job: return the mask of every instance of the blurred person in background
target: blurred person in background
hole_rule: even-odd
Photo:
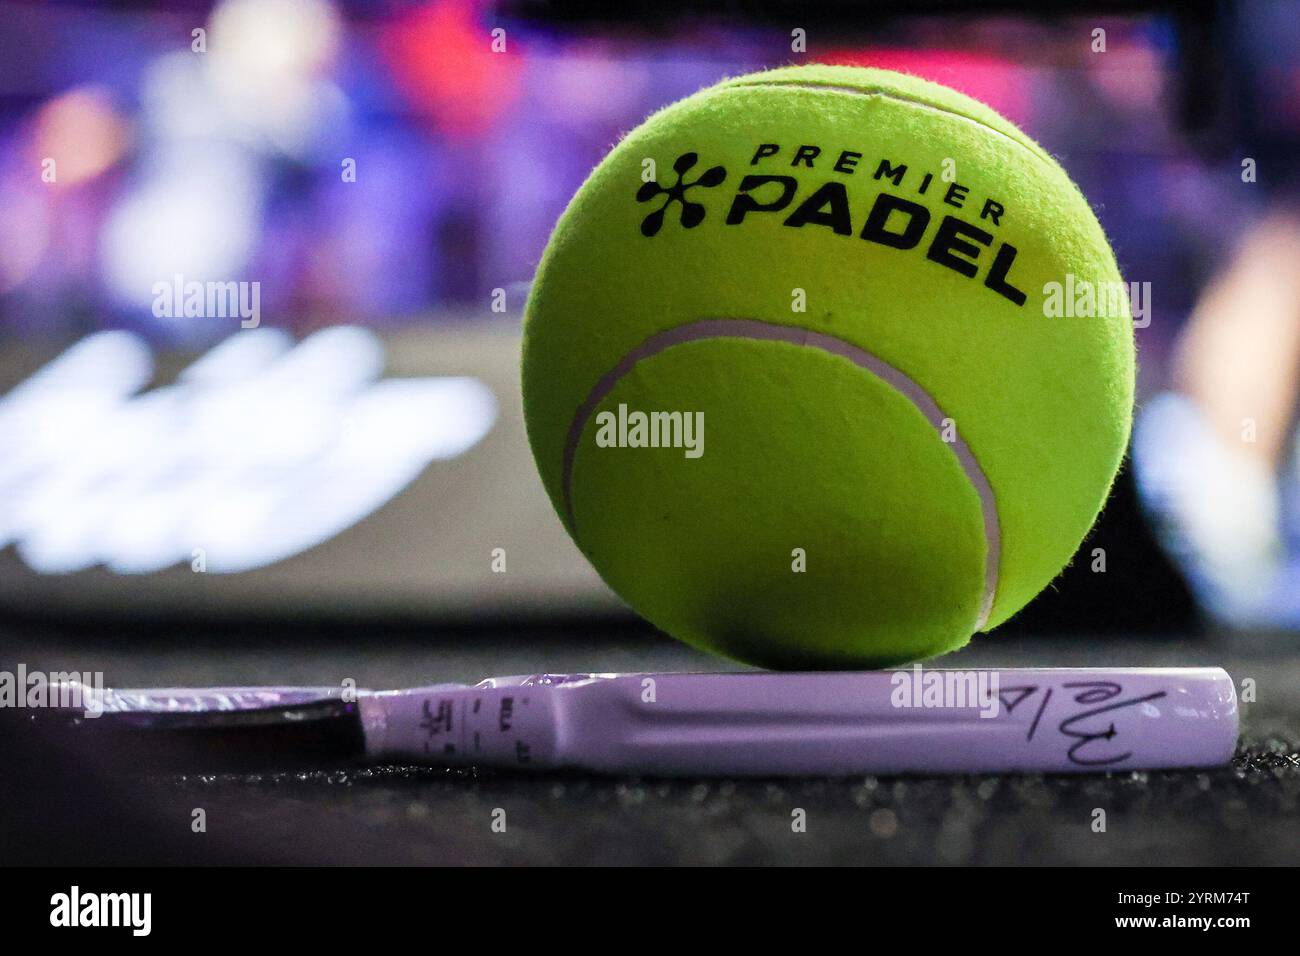
[[[1163,541],[1187,574],[1204,607],[1219,621],[1233,625],[1300,627],[1300,464],[1295,433],[1297,397],[1300,393],[1300,56],[1300,20],[1292,3],[1274,1],[1243,4],[1230,24],[1235,74],[1243,80],[1226,105],[1237,124],[1236,139],[1217,172],[1239,180],[1233,208],[1219,208],[1219,261],[1172,348],[1168,390],[1147,401],[1139,413],[1134,449],[1139,485],[1157,520]]]

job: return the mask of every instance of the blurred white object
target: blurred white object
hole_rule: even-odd
[[[1156,518],[1161,542],[1185,571],[1207,611],[1224,622],[1239,625],[1268,623],[1275,615],[1272,598],[1279,583],[1285,552],[1280,533],[1280,498],[1278,477],[1258,459],[1222,441],[1192,400],[1175,393],[1164,393],[1145,404],[1138,417],[1134,432],[1133,457],[1138,490]]]
[[[329,77],[342,29],[334,8],[321,0],[225,0],[212,13],[206,52],[174,52],[154,60],[145,72],[141,94],[143,148],[134,180],[110,213],[101,237],[102,270],[107,287],[122,305],[140,307],[150,302],[154,284],[180,274],[201,281],[243,279],[261,235],[269,165],[282,159],[305,160],[327,134],[343,125],[348,109],[346,99]],[[176,315],[166,322],[173,333],[181,329],[202,330],[202,322]]]
[[[301,341],[271,326],[236,332],[203,354],[154,348],[126,331],[92,335],[57,355],[38,343],[13,343],[0,353],[0,610],[35,615],[313,618],[394,616],[404,620],[516,620],[628,613],[568,537],[540,482],[525,435],[519,384],[520,329],[517,320],[491,323],[467,311],[382,336],[348,326],[323,330]],[[204,548],[206,573],[196,573],[193,548]]]
[[[149,573],[201,557],[206,572],[246,572],[289,557],[335,536],[383,506],[434,461],[458,457],[486,437],[497,417],[496,400],[484,382],[468,376],[378,380],[384,368],[383,349],[373,332],[351,326],[316,332],[297,346],[279,330],[239,331],[200,359],[171,386],[137,394],[153,373],[148,346],[127,332],[92,334],[0,401],[0,439],[7,456],[0,474],[0,546],[14,543],[29,568],[42,573],[70,573],[102,564],[119,573]]]

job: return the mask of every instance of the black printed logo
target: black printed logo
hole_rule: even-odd
[[[802,230],[805,235],[837,236],[878,257],[883,269],[895,253],[921,256],[926,263],[982,284],[984,288],[1023,309],[1029,296],[1013,279],[1020,250],[1010,239],[1016,231],[1003,221],[1013,215],[998,197],[975,193],[972,185],[944,180],[935,170],[890,156],[868,159],[866,153],[838,148],[824,152],[821,146],[801,141],[796,148],[774,143],[756,143],[747,168],[739,158],[732,160],[734,194],[709,194],[714,213],[709,227],[757,227],[756,243],[773,236],[772,227]],[[725,166],[712,166],[688,182],[687,175],[699,162],[698,152],[686,151],[673,163],[677,181],[668,187],[654,181],[643,184],[635,195],[637,203],[650,203],[653,210],[642,219],[639,230],[646,238],[658,235],[676,203],[680,205],[679,222],[684,229],[692,229],[706,220],[706,206],[691,199],[729,179]]]
[[[725,180],[727,171],[721,166],[715,166],[707,170],[697,179],[692,182],[684,182],[684,176],[698,161],[698,153],[688,152],[681,155],[672,166],[677,176],[676,184],[665,188],[656,181],[645,182],[640,188],[636,197],[637,202],[646,202],[661,194],[667,197],[662,206],[645,217],[641,225],[641,233],[648,237],[656,235],[662,226],[668,209],[675,201],[681,205],[680,222],[684,228],[692,228],[699,225],[705,217],[704,205],[686,199],[686,191],[698,187],[709,188],[717,186]]]

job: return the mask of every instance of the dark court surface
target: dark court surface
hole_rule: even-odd
[[[945,666],[1223,666],[1239,685],[1253,679],[1257,701],[1244,704],[1242,736],[1232,765],[1217,770],[1075,776],[1026,775],[770,780],[605,778],[572,772],[531,776],[396,766],[357,769],[339,765],[243,772],[159,772],[101,754],[70,752],[1,713],[5,772],[0,783],[0,839],[6,863],[681,864],[870,864],[1279,865],[1300,861],[1300,656],[1295,635],[1212,635],[1182,640],[1054,638],[990,635],[936,663]],[[295,684],[333,685],[350,676],[361,686],[388,688],[519,673],[728,669],[718,661],[649,632],[623,625],[425,632],[409,627],[188,628],[154,623],[131,628],[17,625],[0,628],[0,669],[102,670],[112,686]],[[806,833],[791,828],[796,809],[806,813]],[[206,816],[206,833],[193,830],[196,809]],[[1095,832],[1096,810],[1105,811],[1105,832]],[[504,812],[505,832],[493,830]]]

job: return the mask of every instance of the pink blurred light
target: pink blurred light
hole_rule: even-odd
[[[130,139],[128,122],[116,111],[107,90],[92,86],[73,89],[50,100],[41,106],[35,117],[31,150],[39,163],[51,158],[55,163],[56,179],[48,184],[60,189],[73,186],[93,178],[111,167],[125,152]]]
[[[396,83],[417,110],[429,116],[442,130],[453,135],[473,135],[485,132],[518,97],[520,90],[520,65],[516,35],[506,35],[507,52],[492,52],[492,28],[479,20],[479,4],[462,0],[443,0],[415,10],[385,29],[380,47],[391,66]]]

